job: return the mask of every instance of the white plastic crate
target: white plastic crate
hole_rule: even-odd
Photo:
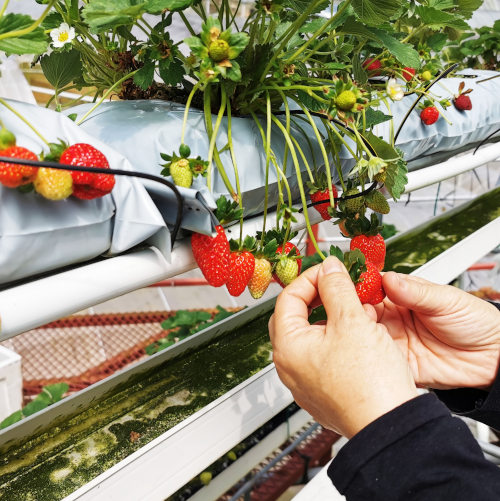
[[[0,346],[0,421],[12,413],[22,408],[22,383],[21,360],[21,356],[14,352],[4,347]]]

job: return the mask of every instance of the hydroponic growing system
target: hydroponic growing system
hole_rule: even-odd
[[[265,260],[276,275],[286,259],[297,269],[298,254],[283,247],[298,232],[304,232],[321,260],[326,254],[312,227],[325,219],[345,223],[352,234],[355,222],[389,209],[369,205],[374,194],[390,201],[499,160],[500,75],[489,53],[475,62],[456,52],[472,37],[467,23],[480,1],[469,7],[419,1],[411,13],[405,0],[332,2],[291,0],[252,3],[248,11],[225,0],[208,7],[190,0],[149,0],[142,3],[92,0],[84,3],[48,0],[39,17],[9,13],[7,0],[0,12],[0,50],[10,54],[36,54],[52,94],[47,108],[0,97],[0,166],[12,163],[11,169],[34,169],[21,181],[9,185],[0,171],[0,341],[200,266],[210,284],[211,269],[192,246],[192,234],[210,240],[223,225],[233,254],[254,260]],[[165,500],[294,402],[274,369],[267,326],[276,298],[272,298],[249,307],[171,346],[0,430],[0,499],[129,500]],[[396,270],[447,285],[500,244],[500,186],[496,186],[471,200],[387,240],[385,271]],[[300,411],[191,497],[202,500],[217,499],[248,472],[250,468],[310,421],[308,413]],[[87,163],[70,162],[67,150],[76,144],[91,145],[107,159],[104,165],[96,155]],[[241,292],[231,280],[236,267],[219,284],[235,295]],[[10,154],[8,149],[21,146],[37,153],[32,157]],[[58,188],[40,178],[58,172]],[[98,189],[93,181],[80,181],[86,176],[102,176]],[[181,25],[188,35],[177,40],[175,28]],[[313,195],[322,192],[321,207]]]

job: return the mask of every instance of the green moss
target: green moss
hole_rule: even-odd
[[[390,240],[387,245],[387,254],[384,271],[392,270],[403,273],[409,273],[427,262],[479,229],[486,224],[500,216],[500,188],[497,188],[461,206],[457,210],[453,210],[431,221],[427,224],[405,233]]]
[[[267,366],[271,361],[271,348],[268,336],[267,325],[269,313],[216,340],[200,350],[185,354],[160,366],[136,379],[129,380],[126,386],[99,401],[96,405],[46,433],[20,445],[0,458],[0,499],[30,499],[55,501],[69,494],[135,451]]]

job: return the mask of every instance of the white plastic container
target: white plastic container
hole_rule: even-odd
[[[22,407],[22,383],[21,356],[14,352],[4,347],[0,346],[0,421]]]

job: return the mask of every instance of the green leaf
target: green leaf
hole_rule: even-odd
[[[310,5],[310,0],[287,0],[287,5],[297,13],[302,14]],[[325,0],[317,4],[311,13],[311,14],[315,14],[321,12],[329,6],[329,0]]]
[[[459,16],[430,7],[420,5],[415,8],[415,12],[420,18],[422,24],[436,30],[446,27],[450,27],[459,30],[470,29],[469,25],[462,20]]]
[[[0,40],[0,51],[4,51],[7,54],[40,54],[46,51],[48,47],[48,39],[44,32],[43,28],[39,27],[29,33],[6,38]],[[19,14],[13,14],[11,13],[0,17],[0,34],[10,33],[28,28],[35,22],[30,16]]]
[[[37,395],[35,399],[30,402],[23,408],[22,412],[25,417],[29,416],[44,409],[49,406],[52,402],[51,397],[47,394],[43,392]]]
[[[436,52],[440,52],[445,46],[447,42],[448,38],[446,34],[442,33],[435,33],[426,40],[427,44],[432,50]]]
[[[352,0],[351,4],[358,18],[364,23],[368,25],[379,25],[386,22],[394,17],[400,10],[402,6],[402,2],[399,0]]]
[[[145,347],[145,351],[147,355],[152,355],[167,348],[172,345],[176,342],[172,340],[168,340],[167,338],[163,338]]]
[[[388,143],[371,132],[365,132],[364,136],[375,151],[378,157],[383,159],[387,161],[394,161],[400,158],[399,153]]]
[[[330,63],[325,63],[324,66],[326,69],[334,71],[335,70],[341,70],[346,68],[346,64],[342,63],[332,62],[328,62]]]
[[[192,3],[195,3],[191,0],[148,0],[145,4],[145,9],[148,13],[153,14],[161,14],[164,10],[173,11],[178,11],[183,10],[191,6]]]
[[[239,65],[236,61],[232,61],[231,65],[232,64],[231,68],[228,68],[225,76],[234,82],[237,82],[241,80],[241,71]]]
[[[73,49],[68,52],[53,52],[49,55],[45,55],[41,58],[40,63],[43,73],[51,85],[58,91],[73,81],[82,76],[83,69],[80,57],[80,51]]]
[[[420,68],[420,59],[417,51],[412,46],[403,43],[385,31],[381,29],[365,26],[352,18],[349,18],[341,29],[343,32],[373,40],[380,43],[390,51],[402,65],[415,68]]]
[[[109,29],[113,29],[119,26],[130,25],[144,13],[146,2],[142,2],[138,3],[134,0],[90,0],[83,8],[82,13],[83,17],[88,24],[92,32],[99,33]]]
[[[419,55],[417,51],[413,47],[408,44],[403,43],[398,40],[382,29],[371,28],[373,32],[383,44],[399,62],[405,66],[417,69],[420,67],[421,63]]]
[[[168,85],[174,86],[178,84],[182,81],[185,71],[182,62],[178,59],[171,60],[169,59],[161,59],[159,63],[159,72],[160,76],[164,82]]]
[[[249,42],[249,35],[243,32],[238,33],[233,33],[230,35],[229,46],[230,44],[229,53],[229,59],[233,59],[236,57],[245,49]]]
[[[354,79],[362,85],[366,84],[368,80],[368,76],[367,73],[363,67],[362,64],[359,53],[357,53],[352,57],[353,71]]]
[[[62,382],[64,383],[57,383],[43,387],[42,391],[49,394],[53,403],[57,402],[61,400],[63,395],[67,392],[69,388],[69,384]]]
[[[483,0],[458,0],[457,2],[459,10],[463,17],[467,19],[471,18],[474,12],[483,4]]]
[[[394,200],[398,200],[401,196],[408,181],[406,174],[408,173],[406,163],[403,159],[397,160],[399,161],[389,163],[387,168],[386,175],[385,185]]]
[[[21,410],[19,410],[15,412],[6,417],[5,419],[0,422],[0,429],[6,428],[7,427],[23,419],[23,415]]]
[[[136,85],[142,89],[146,90],[152,85],[154,78],[155,64],[155,60],[149,60],[144,63],[144,65],[134,76],[133,80]]]
[[[41,27],[45,30],[51,30],[60,26],[60,24],[64,22],[64,21],[61,15],[57,12],[51,12],[51,13],[47,15],[43,21],[42,20]]]
[[[427,4],[428,6],[436,9],[441,10],[451,9],[455,7],[455,1],[453,0],[429,0]]]
[[[312,20],[312,21],[305,24],[297,30],[301,33],[313,33],[320,29],[325,23],[325,19],[323,18],[317,18]]]
[[[373,126],[384,122],[392,119],[392,116],[384,114],[382,111],[378,110],[368,107],[365,111],[366,127],[369,128]]]

